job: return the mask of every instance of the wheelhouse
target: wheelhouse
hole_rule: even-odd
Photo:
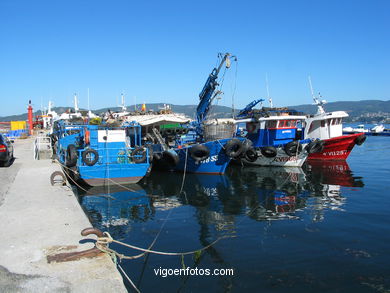
[[[337,112],[324,113],[320,115],[310,116],[306,119],[306,125],[304,133],[305,138],[313,138],[328,139],[333,137],[342,136],[342,119],[349,116],[346,112],[342,111],[335,111]]]
[[[255,147],[270,146],[277,146],[285,144],[289,142],[300,138],[300,132],[298,129],[302,126],[302,122],[305,118],[305,116],[293,115],[288,115],[284,116],[278,116],[262,117],[257,120],[251,119],[245,119],[247,132],[247,138],[250,139]]]

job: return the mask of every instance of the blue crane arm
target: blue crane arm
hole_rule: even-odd
[[[218,86],[217,80],[219,72],[225,62],[226,62],[226,67],[230,67],[230,60],[231,54],[227,53],[223,57],[220,64],[218,68],[214,68],[208,78],[199,96],[200,100],[196,112],[197,123],[200,124],[205,120],[210,109],[211,103],[214,97],[213,95],[217,86]]]
[[[205,119],[210,109],[211,104],[212,96],[215,90],[218,85],[217,80],[218,76],[216,72],[216,68],[214,68],[212,72],[209,76],[200,94],[199,93],[200,101],[197,107],[197,122],[200,123]]]
[[[259,100],[255,100],[248,104],[245,108],[240,111],[236,117],[239,118],[241,118],[247,116],[252,109],[259,103],[265,100],[263,99],[257,99]]]

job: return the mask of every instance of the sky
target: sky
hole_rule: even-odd
[[[242,108],[254,99],[267,98],[266,79],[267,75],[269,92],[275,106],[287,106],[312,103],[308,79],[311,75],[314,90],[329,102],[338,101],[371,99],[390,100],[390,1],[364,0],[318,0],[196,1],[68,0],[64,1],[42,0],[0,0],[0,116],[25,113],[29,99],[37,110],[52,100],[55,106],[72,106],[73,94],[77,94],[82,108],[87,108],[87,93],[89,88],[91,109],[118,106],[122,92],[128,105],[136,103],[169,103],[182,105],[198,103],[198,96],[208,76],[216,64],[218,52],[230,52],[239,58],[226,72],[222,89],[224,94],[217,104]]]

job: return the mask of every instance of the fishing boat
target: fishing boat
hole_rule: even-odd
[[[246,165],[269,166],[296,167],[302,166],[310,153],[321,151],[323,144],[319,141],[314,141],[310,139],[301,139],[301,134],[298,130],[298,126],[306,119],[306,116],[287,108],[269,108],[253,109],[256,105],[264,100],[260,99],[254,101],[249,104],[238,114],[236,119],[242,123],[246,123],[246,138],[251,141],[251,145],[239,160]]]
[[[315,97],[312,89],[312,96],[314,101],[317,106],[317,113],[314,115],[308,115],[305,120],[304,135],[305,138],[323,140],[323,150],[320,152],[310,154],[308,160],[345,160],[349,155],[356,143],[358,145],[363,144],[366,138],[364,128],[356,133],[343,135],[342,123],[342,119],[349,116],[346,112],[342,111],[326,112],[324,109],[325,100]]]
[[[356,127],[353,127],[349,126],[342,129],[343,133],[346,134],[362,133],[366,133],[370,132],[370,129],[365,128],[364,124],[360,124]],[[346,117],[349,115],[345,116]]]
[[[218,84],[218,75],[223,66],[230,68],[231,60],[236,60],[235,56],[228,53],[219,56],[220,60],[219,66],[214,68],[208,78],[199,96],[200,100],[196,110],[196,121],[171,113],[169,110],[162,113],[149,115],[147,114],[135,116],[131,115],[126,117],[126,121],[136,121],[143,126],[143,131],[146,140],[144,145],[153,152],[153,166],[160,169],[183,172],[209,174],[223,174],[232,158],[235,158],[240,155],[243,149],[242,142],[245,138],[234,138],[236,130],[236,124],[233,122],[214,123],[213,121],[208,120],[208,114],[212,106],[212,102],[220,92],[217,90]],[[174,127],[163,127],[168,124],[174,124]]]
[[[381,133],[385,131],[385,129],[384,125],[380,124],[378,124],[371,128],[371,133],[376,134],[377,134]]]
[[[148,149],[141,146],[141,129],[139,124],[132,123],[122,127],[112,127],[105,125],[72,124],[66,121],[61,121],[57,124],[56,131],[56,151],[58,160],[64,168],[67,174],[71,175],[75,180],[81,180],[91,186],[95,186],[136,183],[144,177],[150,169]]]

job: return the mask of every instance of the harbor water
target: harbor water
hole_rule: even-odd
[[[225,176],[153,172],[138,184],[124,187],[92,188],[87,191],[79,190],[79,200],[94,226],[104,231],[108,231],[114,239],[140,247],[151,249],[164,252],[182,252],[203,250],[195,255],[177,256],[151,254],[130,260],[122,260],[120,264],[126,273],[141,292],[358,292],[390,292],[390,205],[388,185],[390,176],[390,142],[388,137],[368,137],[362,146],[355,146],[347,162],[308,163],[302,168],[261,168],[230,165]],[[139,255],[141,252],[112,243],[110,247],[126,255]],[[193,268],[193,275],[173,275],[173,269]],[[133,287],[125,280],[126,285],[131,293]]]

